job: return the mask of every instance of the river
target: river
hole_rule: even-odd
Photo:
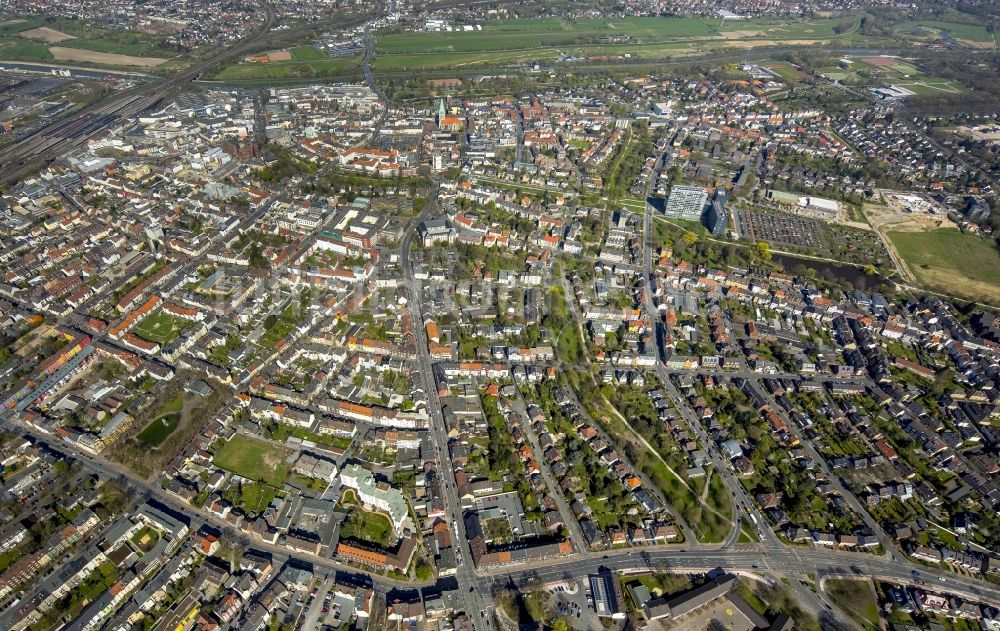
[[[886,280],[880,276],[870,276],[864,273],[863,269],[855,266],[808,259],[782,254],[773,254],[772,261],[783,266],[787,272],[795,274],[802,274],[806,268],[815,270],[817,278],[824,280],[845,283],[863,291],[874,291]]]

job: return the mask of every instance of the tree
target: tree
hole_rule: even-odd
[[[770,261],[772,258],[772,256],[768,243],[764,241],[757,242],[756,248],[757,254],[765,261]]]
[[[694,245],[698,241],[698,237],[695,233],[691,231],[686,231],[682,237],[683,241],[689,246]]]
[[[868,263],[865,267],[864,269],[864,273],[869,276],[873,276],[875,273],[875,267],[872,263]]]

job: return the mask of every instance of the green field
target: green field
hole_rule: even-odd
[[[341,537],[356,539],[373,543],[386,548],[392,543],[393,527],[389,518],[381,513],[367,511],[361,508],[355,508],[350,513],[348,519],[342,526],[340,532]]]
[[[828,591],[834,603],[839,607],[864,629],[879,630],[879,614],[875,595],[870,582],[866,580],[825,580],[824,589]]]
[[[659,58],[751,41],[764,45],[818,39],[854,37],[853,30],[837,35],[833,29],[844,20],[762,20],[722,24],[718,20],[689,17],[633,17],[620,19],[584,19],[572,21],[556,18],[533,20],[515,20],[484,23],[482,31],[414,32],[389,34],[380,38],[377,45],[376,67],[381,70],[448,68],[501,63],[505,64],[551,60],[564,56],[584,57],[591,56],[628,55],[645,58]]]
[[[931,95],[945,93],[959,94],[968,91],[965,87],[958,83],[953,81],[931,77],[925,77],[915,81],[903,81],[893,82],[892,85],[904,88],[913,92],[918,95]]]
[[[292,61],[265,64],[241,62],[227,66],[211,78],[221,81],[251,81],[310,79],[315,78],[346,75],[358,72],[360,65],[360,57],[332,58],[322,51],[312,46],[303,46],[290,49]]]
[[[285,461],[291,451],[283,448],[239,434],[237,434],[216,453],[213,462],[219,467],[248,479],[262,482],[279,489],[283,486],[288,474],[288,465]]]
[[[775,62],[768,61],[760,63],[761,66],[773,72],[783,79],[795,82],[805,79],[808,75],[802,72],[790,64],[785,62]]]
[[[942,32],[955,39],[976,42],[994,43],[994,38],[985,25],[945,21],[934,21],[925,20],[900,23],[895,29],[899,32],[918,33],[922,31],[931,31],[935,34]]]
[[[52,45],[108,53],[134,56],[172,58],[176,57],[181,53],[171,47],[160,37],[125,31],[113,31],[90,26],[80,21],[69,19],[44,19],[32,18],[22,22],[0,26],[0,59],[34,62],[50,62],[55,60],[48,47]],[[21,36],[22,32],[44,26],[77,38],[52,44],[48,44]]]
[[[159,309],[143,319],[132,331],[136,335],[146,340],[163,345],[169,344],[186,328],[192,323],[188,320],[168,314],[161,309]]]
[[[54,57],[49,51],[46,45],[16,36],[9,37],[0,37],[0,59],[5,59],[15,61],[42,62],[53,61]]]
[[[888,232],[887,236],[917,281],[931,289],[970,299],[1000,304],[1000,286],[997,281],[1000,276],[1000,251],[993,240],[964,234],[953,227],[924,232]]]
[[[403,53],[456,52],[514,50],[602,43],[596,40],[603,37],[630,36],[639,43],[687,37],[708,37],[718,35],[717,21],[696,18],[636,17],[613,20],[587,19],[573,22],[557,18],[534,20],[514,20],[486,23],[482,31],[418,32],[391,34],[379,39],[377,49],[380,53],[396,54]]]

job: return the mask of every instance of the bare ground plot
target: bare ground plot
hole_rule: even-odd
[[[157,66],[168,60],[163,58],[151,57],[141,57],[126,55],[85,50],[65,47],[54,46],[49,49],[55,59],[62,61],[75,61],[114,66],[131,66],[148,68]]]
[[[896,232],[922,232],[942,228],[957,228],[955,224],[943,214],[913,213],[899,212],[888,206],[869,204],[864,204],[864,213],[874,229],[889,230]]]
[[[760,47],[769,47],[786,45],[790,42],[778,40],[728,40],[720,43],[724,48],[749,49]],[[827,40],[817,40],[795,39],[793,45],[800,46],[807,46],[821,44]]]
[[[39,27],[20,32],[19,36],[47,43],[57,43],[76,39],[76,37],[48,27]]]

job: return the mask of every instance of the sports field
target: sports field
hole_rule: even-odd
[[[223,446],[213,459],[215,465],[250,480],[259,481],[279,489],[283,487],[289,468],[285,461],[291,451],[260,440],[237,434]]]
[[[892,82],[893,86],[904,88],[918,95],[931,95],[944,93],[957,94],[968,91],[965,87],[954,81],[931,77],[922,77],[916,80],[898,81]]]
[[[760,63],[761,66],[773,72],[786,81],[797,82],[803,80],[809,76],[802,72],[790,63],[786,62],[765,61]]]
[[[163,345],[169,344],[186,328],[190,325],[189,321],[183,318],[173,316],[160,309],[142,319],[132,332],[143,339]]]
[[[910,271],[918,282],[930,289],[973,300],[1000,305],[1000,286],[996,282],[1000,275],[1000,251],[992,239],[963,234],[955,228],[945,228],[923,232],[890,232],[886,234]]]
[[[870,57],[861,59],[854,59],[855,65],[877,70],[885,82],[894,87],[903,88],[917,95],[931,95],[944,93],[957,94],[966,92],[967,88],[957,81],[926,75],[912,63],[897,57]]]

